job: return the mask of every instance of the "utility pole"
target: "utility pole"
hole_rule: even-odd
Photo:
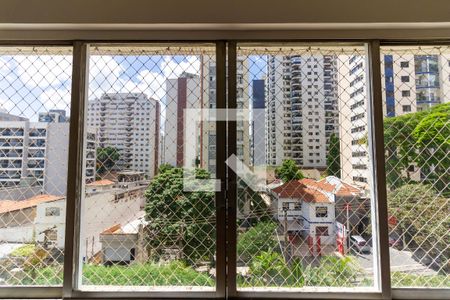
[[[289,256],[289,245],[288,234],[288,230],[287,225],[288,227],[287,216],[287,209],[285,208],[283,209],[284,213],[284,234],[285,246],[285,250],[286,256]],[[289,259],[287,259],[289,262],[290,257],[286,257]]]
[[[346,209],[346,224],[347,228],[346,229],[348,233],[347,232],[346,240],[347,248],[347,252],[349,252],[350,248],[350,232],[351,234],[350,227],[349,213],[350,209],[350,203],[346,203],[345,207]]]

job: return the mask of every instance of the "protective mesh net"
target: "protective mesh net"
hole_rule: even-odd
[[[388,197],[391,270],[392,286],[397,287],[450,287],[449,267],[450,249],[449,216],[450,174],[450,49],[447,45],[431,47],[388,47],[382,48],[383,93],[385,106],[385,119],[384,123],[386,162],[386,173]]]
[[[215,129],[211,122],[196,122],[188,111],[215,107],[215,48],[210,45],[110,46],[92,45],[91,50],[89,74],[89,102],[87,112],[87,132],[94,137],[90,145],[89,135],[86,140],[88,148],[92,145],[92,155],[95,174],[92,181],[86,184],[86,195],[83,200],[81,246],[83,264],[82,279],[83,289],[123,288],[140,286],[144,289],[177,290],[213,290],[215,285],[215,198],[213,192],[201,191],[201,183],[192,191],[186,191],[185,184],[192,183],[197,184],[196,179],[215,178]]]
[[[253,177],[264,176],[263,187],[256,190],[244,176],[240,177],[237,203],[238,209],[237,278],[238,290],[283,290],[295,288],[325,287],[352,288],[373,286],[373,263],[370,191],[371,176],[367,141],[368,127],[365,52],[363,46],[291,45],[268,45],[238,45],[238,56],[243,63],[237,67],[237,95],[238,107],[250,108],[250,116],[245,122],[250,129],[249,139],[245,136],[246,128],[237,122],[237,156],[250,167]]]
[[[0,275],[0,285],[62,285],[62,268],[64,252],[65,202],[66,192],[69,130],[72,57],[70,48],[44,47],[5,47],[0,49]]]

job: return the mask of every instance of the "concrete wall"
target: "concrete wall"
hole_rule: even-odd
[[[35,225],[36,223],[37,241],[44,241],[44,234],[38,234],[45,230],[52,229],[56,230],[56,245],[60,248],[64,248],[65,236],[65,229],[66,203],[65,199],[61,200],[49,202],[39,204],[36,209],[36,218]],[[47,215],[47,210],[52,208],[59,210],[59,214],[52,216]]]
[[[140,210],[142,199],[141,197],[136,197],[132,199],[129,197],[125,197],[119,200],[115,200],[115,194],[111,192],[105,192],[92,195],[84,198],[82,202],[81,223],[81,255],[83,258],[87,254],[89,257],[101,250],[100,233],[106,229],[116,224],[126,224],[135,219]]]
[[[0,231],[0,242],[3,243],[32,243],[34,238],[36,234],[36,229],[34,225],[33,224],[29,224],[29,225],[17,227],[1,228]]]
[[[67,182],[68,160],[69,125],[69,123],[49,123],[47,133],[46,162],[46,167],[44,177],[44,189],[47,194],[62,196],[66,196]]]

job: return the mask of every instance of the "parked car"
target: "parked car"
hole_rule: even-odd
[[[389,245],[390,247],[399,248],[402,246],[402,242],[401,238],[396,237],[398,238],[396,238],[391,236],[389,238]]]
[[[352,235],[350,238],[350,245],[353,250],[360,253],[370,253],[371,251],[371,247],[363,237],[358,235]]]

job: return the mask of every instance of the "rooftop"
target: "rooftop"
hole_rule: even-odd
[[[88,184],[86,185],[90,186],[102,186],[113,185],[114,183],[113,181],[106,179],[102,179],[104,180],[98,180]]]
[[[38,195],[28,199],[19,201],[11,200],[0,200],[0,213],[4,213],[9,212],[25,209],[37,206],[38,204],[46,202],[50,202],[58,200],[65,199],[65,197],[61,196],[50,195],[44,194],[46,195]]]
[[[124,225],[118,224],[116,224],[106,229],[101,233],[102,235],[129,234],[137,234],[139,227],[139,225],[145,225],[149,223],[145,220],[145,212],[142,211],[137,214],[135,219],[134,219],[130,221]]]
[[[272,191],[282,198],[296,198],[303,201],[313,203],[332,203],[328,197],[322,192],[318,190],[309,187],[304,184],[299,180],[294,180],[287,182],[280,186],[273,189]]]

